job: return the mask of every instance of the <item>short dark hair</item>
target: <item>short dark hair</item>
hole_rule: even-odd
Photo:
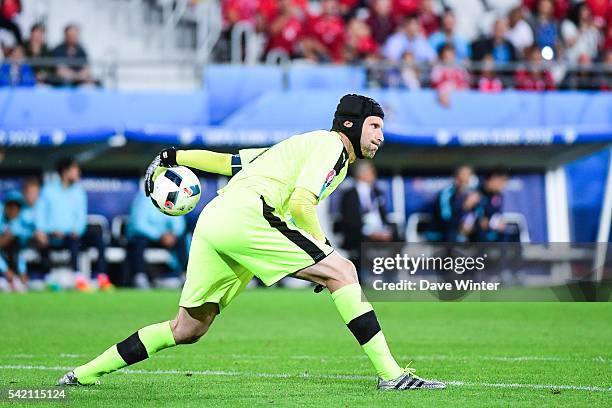
[[[67,169],[76,164],[78,164],[76,160],[72,157],[64,157],[59,159],[58,159],[56,163],[56,170],[59,174],[61,176]]]
[[[10,208],[8,207],[14,206],[18,207],[20,210],[22,207],[22,202],[14,199],[10,199],[4,202],[4,208]]]
[[[20,193],[16,191],[9,191],[9,192],[5,198],[4,201],[5,208],[6,207],[10,205],[15,205],[21,208],[23,204],[23,199]]]
[[[26,186],[35,185],[39,187],[40,187],[41,183],[39,178],[35,176],[30,176],[24,180],[22,187],[25,188]]]
[[[444,51],[448,50],[455,51],[455,48],[453,44],[449,42],[444,42],[446,43],[441,44],[438,49],[438,57],[441,58]]]
[[[75,23],[68,23],[64,28],[64,34],[65,34],[72,28],[79,29],[79,26]]]
[[[34,32],[36,30],[40,29],[44,31],[45,31],[45,25],[41,23],[36,23],[31,26],[30,33]]]
[[[494,177],[501,177],[508,178],[509,176],[509,172],[507,168],[501,167],[495,167],[495,168],[488,170],[485,174],[485,180],[487,180]]]
[[[474,172],[474,170],[472,166],[466,164],[462,164],[455,168],[453,175],[457,176],[461,170],[465,168],[470,170],[473,174]]]
[[[406,25],[408,23],[412,21],[419,21],[419,15],[416,13],[411,13],[407,15],[402,19],[402,25]]]

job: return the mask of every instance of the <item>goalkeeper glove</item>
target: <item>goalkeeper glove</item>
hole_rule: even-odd
[[[149,165],[145,173],[144,182],[145,193],[147,197],[153,192],[154,182],[158,174],[165,168],[178,166],[176,159],[176,150],[174,147],[170,147],[161,151],[153,160]]]
[[[168,148],[163,150],[159,153],[161,166],[166,167],[174,167],[178,166],[178,164],[176,160],[177,150],[173,147]]]

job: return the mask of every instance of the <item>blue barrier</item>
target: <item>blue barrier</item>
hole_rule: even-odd
[[[366,93],[381,102],[386,113],[385,122],[385,136],[388,142],[408,144],[472,146],[477,145],[514,145],[587,143],[612,141],[612,95],[608,93],[587,93],[575,92],[539,93],[510,91],[494,95],[475,92],[458,92],[453,94],[450,107],[443,107],[438,103],[436,93],[429,90],[414,92],[394,90],[374,90]],[[265,132],[289,135],[296,132],[329,128],[334,109],[343,92],[337,91],[309,91],[271,92],[253,103],[246,106],[228,118],[221,127],[227,139],[248,140],[248,132],[258,136]],[[269,142],[275,142],[274,138],[270,135]]]
[[[0,145],[16,146],[57,145],[105,141],[116,133],[129,129],[133,132],[144,132],[149,127],[156,125],[173,126],[173,136],[181,136],[185,127],[208,125],[208,112],[206,95],[202,92],[125,91],[121,92],[97,89],[16,89],[0,89]]]
[[[548,238],[546,216],[546,209],[545,186],[544,176],[540,174],[520,174],[511,177],[503,194],[504,200],[504,211],[522,213],[526,220],[529,234],[532,242],[547,242]]]
[[[255,101],[267,92],[283,91],[285,82],[283,69],[277,66],[214,65],[210,65],[204,71],[204,86],[209,99],[211,125],[220,125],[228,117],[243,107]],[[364,86],[366,81],[366,74],[363,67],[322,66],[315,66],[304,65],[290,67],[286,73],[287,90],[314,89],[339,89],[349,92],[354,92]]]
[[[269,91],[232,113],[218,127],[210,125],[208,94],[202,91],[186,92],[122,92],[106,90],[26,89],[0,89],[0,145],[55,145],[104,141],[116,133],[124,133],[128,139],[146,142],[203,145],[269,145],[294,134],[316,129],[328,129],[338,100],[344,92],[339,90]],[[385,109],[385,135],[387,142],[405,144],[468,146],[481,145],[534,145],[612,142],[612,94],[571,92],[545,93],[531,93],[511,91],[493,95],[474,92],[456,92],[449,108],[438,105],[436,94],[431,91],[414,92],[394,90],[378,90],[367,93],[379,100]]]
[[[341,90],[345,93],[357,93],[365,87],[367,78],[365,69],[363,67],[343,66],[327,66],[305,65],[292,65],[288,71],[288,90],[292,91],[301,90]]]
[[[568,203],[570,215],[571,238],[573,242],[591,242],[596,241],[599,218],[601,214],[602,203],[609,160],[612,160],[608,149],[570,163],[566,167],[568,187]]]
[[[280,67],[272,66],[217,65],[211,65],[204,70],[204,86],[209,98],[210,114],[210,123],[214,125],[219,124],[231,114],[247,104],[255,100],[260,96],[269,91],[281,91],[283,84],[283,74]]]

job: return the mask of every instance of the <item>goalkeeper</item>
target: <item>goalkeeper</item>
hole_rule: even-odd
[[[254,275],[268,286],[287,276],[308,280],[328,289],[341,317],[370,360],[378,376],[378,388],[387,390],[396,389],[446,388],[443,383],[422,379],[416,376],[412,368],[402,369],[392,356],[372,306],[364,299],[353,264],[333,250],[327,241],[316,216],[315,206],[332,192],[346,176],[348,165],[358,158],[373,158],[383,141],[383,110],[374,99],[352,94],[341,98],[336,110],[331,131],[315,131],[291,137],[267,149],[246,149],[235,155],[217,153],[204,150],[163,150],[148,168],[144,185],[148,195],[151,191],[155,177],[163,168],[181,165],[219,174],[235,176],[203,210],[195,228],[189,256],[186,279],[179,303],[180,308],[174,319],[145,327],[108,349],[98,357],[66,374],[59,381],[60,385],[92,385],[103,375],[143,360],[161,350],[180,344],[194,343],[207,332],[216,316],[243,290]]]

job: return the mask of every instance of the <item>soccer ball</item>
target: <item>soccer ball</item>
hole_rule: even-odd
[[[153,203],[162,213],[172,216],[179,216],[189,213],[197,204],[200,198],[201,189],[198,177],[189,169],[181,166],[166,169],[155,179],[153,191],[150,196]]]

